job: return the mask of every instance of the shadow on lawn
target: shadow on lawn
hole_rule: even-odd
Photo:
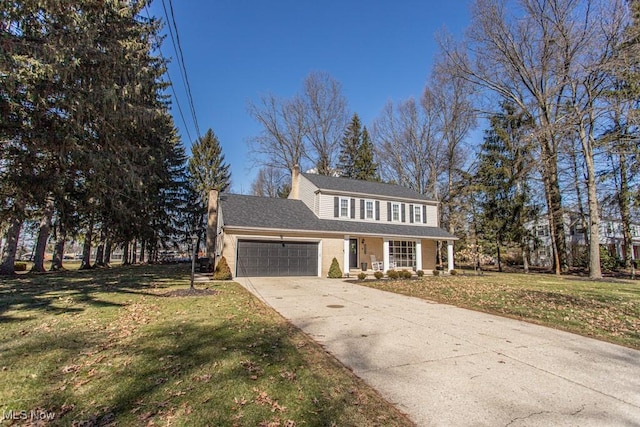
[[[121,266],[110,268],[37,274],[29,274],[0,281],[0,323],[22,320],[12,315],[7,317],[6,312],[12,310],[37,310],[58,314],[83,311],[80,307],[65,307],[64,299],[72,298],[74,302],[99,307],[120,306],[120,304],[102,300],[95,294],[106,292],[143,294],[148,289],[167,286],[165,282],[169,284],[179,280],[188,280],[189,274],[188,265],[153,265]]]
[[[8,358],[43,352],[49,353],[38,357],[47,363],[42,369],[50,372],[40,395],[32,396],[28,410],[39,408],[58,414],[53,425],[82,425],[89,426],[110,425],[114,422],[123,425],[145,424],[153,419],[161,423],[174,417],[198,425],[236,425],[231,416],[244,411],[240,425],[256,425],[269,419],[304,419],[304,425],[325,427],[332,420],[339,420],[348,406],[354,406],[352,391],[335,392],[336,386],[321,375],[298,372],[298,377],[282,375],[284,368],[294,369],[310,364],[300,354],[289,337],[292,329],[271,323],[254,322],[250,327],[238,329],[238,322],[213,328],[196,320],[179,325],[166,321],[152,327],[149,333],[130,342],[124,340],[104,346],[104,337],[97,333],[89,334],[85,331],[70,331],[12,348]],[[234,397],[248,399],[240,406]],[[277,407],[278,403],[288,408],[282,413]],[[105,369],[115,369],[110,375],[103,374]],[[261,401],[257,390],[266,392]],[[193,411],[183,412],[186,404]],[[101,360],[92,365],[89,360]],[[307,377],[300,384],[301,376]]]

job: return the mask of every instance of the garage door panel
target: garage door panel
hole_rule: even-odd
[[[238,256],[237,265],[237,276],[316,276],[318,263],[318,244],[314,242],[289,242],[275,241],[261,241],[239,240],[237,251]]]

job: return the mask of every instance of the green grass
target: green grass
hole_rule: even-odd
[[[631,280],[593,281],[567,276],[558,277],[554,275],[539,274],[491,273],[479,275],[466,273],[456,276],[425,277],[419,280],[366,282],[365,285],[384,290],[495,314],[511,317],[584,335],[634,348],[640,350],[640,282]]]
[[[185,297],[163,297],[168,291],[188,287],[189,266],[135,266],[108,269],[20,276],[0,282],[0,408],[6,417],[10,412],[19,417],[22,411],[56,414],[52,425],[99,425],[326,426],[412,425],[410,421],[307,337],[234,282],[219,282],[206,285],[218,293],[214,295]]]

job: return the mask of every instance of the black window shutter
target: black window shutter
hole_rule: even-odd
[[[380,203],[379,201],[375,201],[375,219],[379,221],[380,219]]]
[[[423,205],[422,209],[423,213],[423,223],[427,224],[427,218],[426,211],[427,213],[426,206]]]
[[[351,218],[354,219],[355,219],[355,199],[352,198],[351,201]]]
[[[402,222],[406,222],[405,219],[405,205],[404,202],[401,206],[401,220]]]
[[[414,208],[412,204],[410,204],[409,207],[409,222],[412,223],[414,222]]]
[[[339,217],[339,208],[340,210],[339,201],[339,197],[334,197],[334,217]]]
[[[392,213],[391,202],[387,202],[387,204],[388,210],[387,208],[388,214],[388,221],[392,221]]]
[[[364,219],[365,217],[365,200],[361,199],[360,200],[360,219]]]

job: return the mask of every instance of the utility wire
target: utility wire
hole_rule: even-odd
[[[184,57],[180,42],[178,29],[173,10],[172,0],[169,1],[170,14],[167,10],[166,1],[162,0],[164,12],[167,19],[168,26],[174,50],[178,58],[178,64],[181,71],[184,86],[192,116],[197,136],[200,140],[201,136],[194,105],[185,62],[184,61]],[[175,30],[175,37],[174,34],[174,28]]]
[[[167,67],[166,71],[169,82],[173,95],[179,114],[184,125],[184,129],[190,142],[192,140],[188,127],[173,83],[168,67]],[[161,56],[166,64],[168,62],[161,49],[161,42],[154,33],[154,38],[156,42],[157,48]],[[148,2],[145,7],[147,17],[151,22],[151,18],[149,12]]]

